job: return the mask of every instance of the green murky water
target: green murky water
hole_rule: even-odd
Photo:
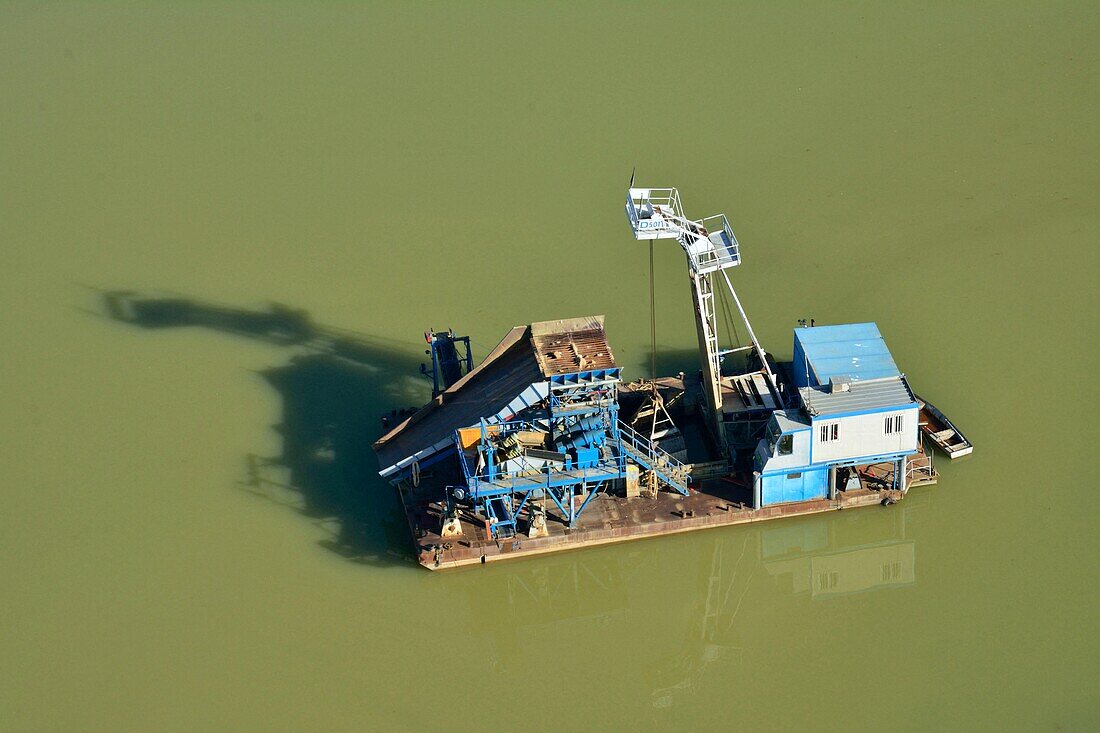
[[[1098,12],[1084,4],[726,5],[682,9],[639,2],[582,10],[560,5],[119,5],[7,4],[0,8],[0,467],[0,729],[15,731],[124,731],[550,729],[1081,730],[1097,728],[1095,431],[1085,422],[1096,407]],[[407,561],[407,533],[368,450],[380,411],[422,400],[420,331],[431,326],[469,331],[480,356],[514,323],[600,312],[628,377],[644,374],[648,348],[647,254],[625,225],[620,203],[633,164],[641,184],[679,186],[691,214],[729,213],[746,257],[734,280],[766,348],[788,357],[794,320],[876,320],[912,384],[961,423],[978,450],[898,506],[680,536],[435,576]],[[190,302],[263,310],[271,300],[308,312],[314,323],[362,333],[359,367],[254,336],[248,324],[142,329],[103,317],[96,288],[168,292]],[[668,368],[692,367],[694,340],[682,258],[671,244],[657,253],[658,339]]]

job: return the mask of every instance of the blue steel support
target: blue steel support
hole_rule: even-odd
[[[473,370],[469,336],[456,336],[453,330],[438,332],[429,330],[424,333],[425,339],[430,347],[426,353],[430,355],[433,362],[430,376],[425,365],[421,364],[420,373],[432,379],[433,387],[432,394],[433,398],[450,387],[464,375]],[[464,355],[459,353],[458,344],[463,346]]]
[[[618,418],[617,388],[622,374],[619,367],[557,375],[549,377],[549,394],[544,405],[532,405],[533,410],[513,420],[491,424],[485,419],[480,419],[477,465],[471,456],[462,455],[461,463],[469,491],[468,498],[487,512],[495,509],[503,511],[504,504],[498,503],[504,496],[513,521],[524,509],[531,496],[537,492],[547,493],[569,525],[573,526],[590,503],[609,481],[625,478],[628,456],[621,448],[620,424]],[[565,454],[565,463],[548,462],[540,470],[517,464],[498,464],[497,456],[514,455],[515,442],[504,455],[501,442],[514,433],[531,430],[548,432],[549,448]],[[648,459],[658,471],[673,464],[658,465],[656,451],[648,445]],[[591,489],[578,506],[575,500],[577,486]],[[462,450],[457,432],[455,439],[461,455]],[[671,456],[661,456],[663,462]]]
[[[473,370],[473,364],[472,353],[470,345],[470,339],[467,335],[455,340],[459,340],[464,344],[465,350],[465,356],[464,360],[465,364],[465,370],[467,374]]]
[[[545,491],[555,503],[564,516],[568,514],[568,511],[561,501],[558,498],[555,492],[552,487],[546,487]]]
[[[513,513],[513,517],[518,517],[522,512],[527,502],[531,496],[535,492],[530,491],[528,492],[524,492],[523,497],[519,504],[515,509]]]
[[[601,481],[597,481],[589,491],[587,496],[580,507],[576,510],[576,516],[580,515],[600,490],[605,482]]]
[[[480,448],[485,451],[487,477],[490,481],[495,480],[497,472],[494,447],[488,439],[488,425],[483,417],[480,421]]]

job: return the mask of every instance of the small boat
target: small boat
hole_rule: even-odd
[[[931,441],[935,445],[950,458],[953,459],[970,454],[973,450],[973,445],[945,415],[936,407],[917,395],[917,399],[920,404],[919,425],[921,432],[928,436]]]

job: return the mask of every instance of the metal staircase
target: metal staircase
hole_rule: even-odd
[[[651,471],[664,483],[677,492],[685,496],[689,495],[688,484],[690,477],[690,468],[660,448],[621,421],[618,426],[621,446],[624,454],[645,469]]]

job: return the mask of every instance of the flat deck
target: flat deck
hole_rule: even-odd
[[[837,492],[837,498],[780,504],[753,510],[745,505],[749,488],[731,477],[708,481],[686,497],[662,490],[656,498],[626,498],[616,493],[601,493],[592,500],[572,529],[555,515],[553,505],[547,506],[548,537],[529,538],[523,534],[524,520],[520,520],[520,533],[514,538],[499,541],[490,537],[486,523],[473,515],[461,515],[462,537],[442,538],[439,533],[442,507],[438,483],[426,479],[418,489],[403,483],[399,490],[415,540],[418,560],[424,567],[437,570],[589,547],[642,538],[878,504],[885,499],[901,500],[905,491],[877,487],[890,478],[891,464],[881,464],[860,472],[864,489]],[[935,483],[938,476],[923,453],[910,457],[907,468],[908,488]]]

